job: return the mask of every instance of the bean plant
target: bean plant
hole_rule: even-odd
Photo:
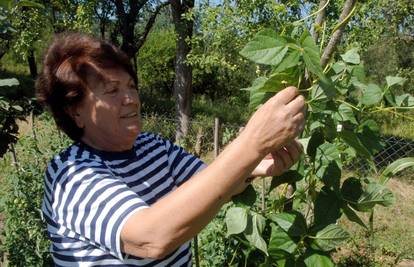
[[[330,254],[344,241],[351,236],[337,221],[342,217],[365,228],[369,233],[373,233],[374,208],[378,205],[387,207],[395,202],[394,194],[386,187],[387,180],[398,171],[413,164],[413,158],[400,159],[381,172],[375,166],[374,155],[384,147],[379,134],[379,126],[369,115],[377,113],[391,113],[401,116],[414,106],[414,99],[410,94],[394,95],[394,89],[404,84],[404,78],[387,76],[383,86],[371,83],[365,75],[364,68],[357,49],[351,49],[323,68],[320,63],[320,50],[307,30],[303,27],[296,27],[291,31],[285,30],[281,33],[268,29],[259,32],[241,51],[241,55],[258,64],[259,73],[264,74],[253,81],[252,86],[244,89],[250,92],[250,107],[254,110],[276,93],[289,85],[295,85],[306,98],[307,108],[307,123],[301,138],[305,153],[302,159],[290,170],[281,176],[272,178],[270,186],[263,188],[267,190],[267,200],[261,208],[257,207],[255,190],[252,186],[232,201],[236,204],[227,211],[225,219],[227,230],[227,236],[237,244],[234,249],[234,256],[228,264],[232,266],[335,266]],[[356,161],[369,165],[370,171],[364,174],[357,174],[351,171],[344,171]],[[368,213],[368,221],[360,214]]]

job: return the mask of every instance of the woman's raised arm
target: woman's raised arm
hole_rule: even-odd
[[[268,154],[278,150],[293,140],[303,130],[304,120],[304,98],[298,94],[297,88],[290,87],[283,90],[266,102],[251,118],[243,131],[210,165],[165,197],[146,209],[139,210],[128,219],[123,228],[121,234],[122,251],[138,257],[159,259],[164,257],[197,234],[212,220],[221,207],[225,203],[235,194],[243,190],[247,185],[245,181],[262,159]]]

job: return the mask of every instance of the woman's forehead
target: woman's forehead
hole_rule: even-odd
[[[104,89],[108,87],[119,86],[123,84],[134,84],[134,80],[129,74],[129,73],[121,69],[122,70],[116,69],[101,69],[98,71],[96,71],[89,74],[88,81],[89,87],[94,88],[98,87]]]

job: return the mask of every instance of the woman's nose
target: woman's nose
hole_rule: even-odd
[[[136,91],[131,89],[126,89],[123,95],[123,103],[124,105],[131,104],[137,104],[138,102],[138,95]]]

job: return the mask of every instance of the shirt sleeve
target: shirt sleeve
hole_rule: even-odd
[[[113,175],[105,166],[101,165],[82,162],[65,168],[57,175],[54,186],[52,207],[53,213],[53,220],[58,224],[58,234],[83,240],[91,244],[99,247],[105,251],[122,260],[123,258],[120,243],[120,236],[122,228],[128,218],[138,210],[149,206],[121,180]]]
[[[193,176],[198,172],[205,168],[206,166],[200,159],[191,154],[187,152],[181,147],[172,143],[172,142],[168,140],[164,140],[166,146],[169,164],[173,178],[177,186],[179,186]]]

